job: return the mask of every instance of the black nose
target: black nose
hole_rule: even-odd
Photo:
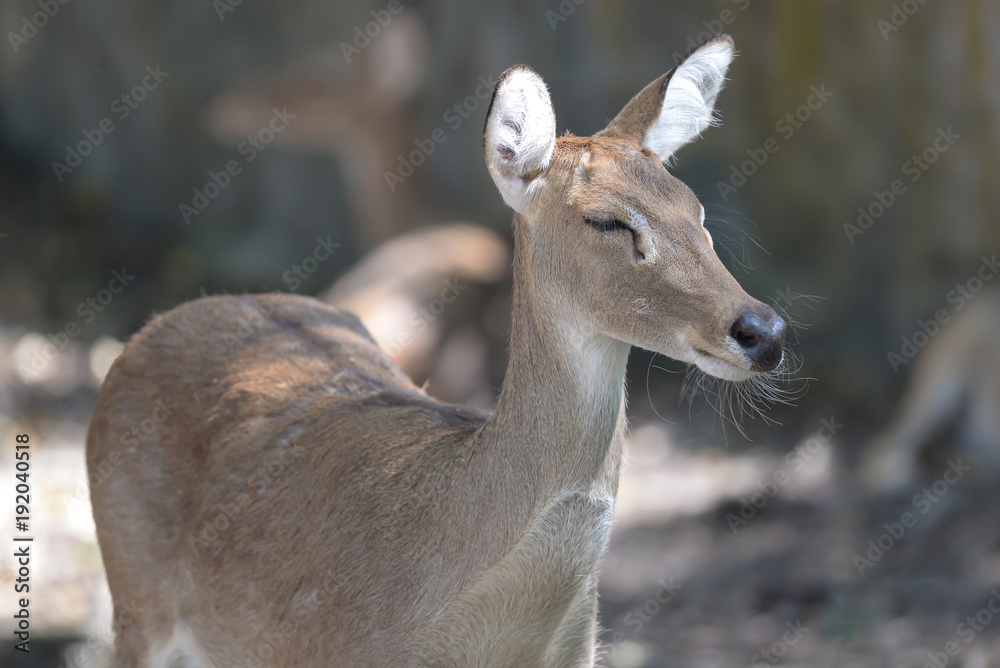
[[[781,361],[786,326],[784,320],[770,307],[763,305],[752,311],[745,311],[731,327],[730,334],[752,361],[756,371],[769,371],[775,368]]]

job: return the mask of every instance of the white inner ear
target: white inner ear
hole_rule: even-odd
[[[487,123],[485,137],[486,160],[491,173],[505,201],[522,214],[530,205],[529,183],[524,178],[550,166],[555,144],[555,115],[547,89],[539,75],[527,68],[519,68],[507,74],[497,89]]]
[[[693,140],[710,125],[717,124],[714,115],[714,104],[725,82],[725,75],[733,56],[732,43],[726,40],[716,40],[701,47],[680,64],[669,80],[658,119],[647,131],[642,144],[666,160],[680,148]]]

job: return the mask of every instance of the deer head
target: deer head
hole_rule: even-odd
[[[725,268],[714,251],[711,235],[704,226],[705,210],[691,189],[668,172],[664,163],[713,123],[713,108],[733,56],[733,41],[725,34],[698,47],[669,72],[649,84],[633,98],[604,130],[592,137],[556,136],[554,111],[545,84],[539,75],[525,66],[510,68],[499,79],[485,124],[484,147],[487,166],[505,201],[514,209],[517,252],[536,309],[552,313],[556,321],[572,323],[578,341],[603,336],[694,364],[710,375],[739,382],[776,368],[783,358],[785,323],[772,308],[750,297]]]

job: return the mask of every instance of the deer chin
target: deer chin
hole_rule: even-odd
[[[702,350],[692,348],[692,355],[688,361],[694,364],[701,370],[710,375],[724,380],[737,382],[746,380],[760,373],[752,369],[752,362],[747,358],[744,365],[738,365]]]

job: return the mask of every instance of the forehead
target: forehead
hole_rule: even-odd
[[[643,213],[653,214],[665,207],[679,208],[696,217],[700,215],[701,205],[694,193],[680,180],[668,173],[656,154],[629,141],[611,137],[595,137],[587,138],[563,137],[557,143],[556,155],[559,163],[574,175],[573,184],[578,196],[588,199],[617,200],[624,206]]]

